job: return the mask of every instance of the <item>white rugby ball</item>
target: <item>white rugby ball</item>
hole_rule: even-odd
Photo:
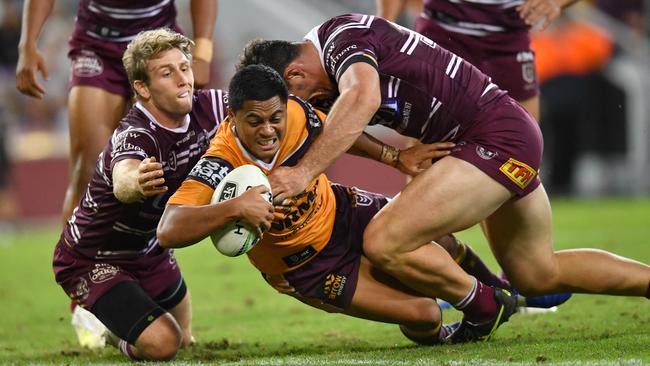
[[[269,192],[262,195],[268,202],[272,203],[272,195],[270,192],[270,184],[266,175],[257,167],[253,165],[244,165],[236,168],[226,175],[216,188],[211,199],[211,204],[228,200],[239,196],[251,188],[260,185],[264,185],[269,188]],[[256,245],[260,238],[258,237],[257,232],[250,224],[241,220],[237,220],[229,223],[222,228],[214,232],[210,236],[213,244],[218,251],[227,256],[234,257],[246,253]]]

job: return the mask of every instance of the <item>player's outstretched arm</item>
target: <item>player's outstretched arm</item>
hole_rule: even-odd
[[[343,72],[338,84],[340,94],[327,117],[322,134],[315,141],[305,155],[295,167],[280,167],[273,170],[269,176],[274,196],[274,202],[281,202],[286,198],[295,196],[303,191],[307,187],[308,183],[320,174],[353,145],[354,141],[359,137],[381,104],[381,97],[378,72],[374,67],[364,62],[356,62]]]
[[[123,203],[134,203],[144,198],[164,193],[168,190],[168,187],[163,185],[165,182],[162,164],[156,161],[155,157],[150,157],[141,161],[136,159],[128,159],[122,160],[116,163],[113,169],[112,177],[113,181],[113,193],[118,200]]]
[[[54,0],[26,0],[24,4],[22,22],[21,34],[18,47],[19,55],[16,70],[16,86],[19,91],[26,95],[38,98],[42,98],[45,93],[45,88],[37,81],[37,74],[40,72],[43,78],[47,80],[49,77],[48,71],[43,57],[37,47],[38,39],[44,24],[52,11]]]
[[[192,68],[194,73],[195,87],[200,88],[204,87],[209,83],[210,77],[210,65],[213,53],[213,43],[212,39],[215,27],[217,16],[217,8],[218,4],[217,0],[191,0],[190,4],[190,8],[193,30],[193,39],[195,43],[193,54]]]
[[[229,200],[213,204],[195,205],[181,205],[171,204],[166,207],[157,229],[157,236],[161,246],[167,248],[178,248],[192,245],[200,241],[215,231],[223,227],[234,220],[245,220],[253,227],[258,228],[258,235],[261,236],[262,232],[261,227],[268,229],[274,217],[272,205],[261,196],[270,190],[264,186],[257,186],[248,190],[240,196]]]

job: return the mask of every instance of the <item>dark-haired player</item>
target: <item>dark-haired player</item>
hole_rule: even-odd
[[[461,308],[469,301],[477,288],[488,293],[494,291],[473,281],[463,287],[439,287],[437,281],[444,268],[436,268],[438,260],[431,250],[430,241],[485,220],[487,237],[494,255],[514,285],[527,295],[566,291],[650,297],[650,266],[595,249],[553,251],[550,203],[537,174],[541,160],[543,141],[537,122],[516,102],[479,70],[426,37],[381,18],[360,14],[349,14],[335,17],[312,29],[302,42],[256,41],[247,46],[240,65],[269,64],[283,75],[292,93],[309,100],[335,99],[321,135],[295,166],[277,168],[269,174],[273,192],[278,201],[300,194],[308,184],[350,147],[368,124],[381,124],[424,143],[451,141],[456,144],[450,155],[443,157],[409,183],[404,190],[371,220],[364,233],[364,252],[373,264],[424,295],[443,294],[442,298]],[[478,322],[466,317],[449,340],[458,342],[489,338],[499,324],[508,318],[512,310],[500,298],[496,316]]]

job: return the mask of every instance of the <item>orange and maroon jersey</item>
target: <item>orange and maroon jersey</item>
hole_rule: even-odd
[[[208,150],[197,164],[178,190],[169,200],[168,204],[187,205],[202,205],[209,204],[213,193],[220,181],[234,168],[248,164],[257,165],[266,175],[277,166],[294,166],[305,153],[315,138],[321,131],[325,115],[298,98],[291,96],[288,101],[286,130],[279,149],[271,163],[262,162],[251,155],[243,146],[235,133],[234,124],[227,119],[223,122],[210,144]],[[321,174],[309,184],[304,193],[300,195],[288,213],[277,212],[270,230],[265,233],[260,243],[248,253],[250,261],[261,271],[267,274],[280,274],[299,267],[310,260],[325,247],[331,236],[336,208],[335,198],[326,175]]]

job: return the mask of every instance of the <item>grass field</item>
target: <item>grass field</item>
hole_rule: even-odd
[[[550,364],[571,365],[633,365],[650,364],[650,302],[646,299],[576,295],[556,313],[539,315],[519,314],[503,326],[493,340],[487,343],[450,346],[416,347],[403,337],[395,325],[374,323],[322,312],[307,307],[287,296],[277,294],[266,284],[245,258],[227,258],[218,254],[208,242],[176,252],[193,297],[194,331],[198,342],[195,347],[180,352],[174,364],[272,365],[459,365]],[[95,353],[79,348],[69,322],[68,299],[54,281],[51,266],[52,249],[59,233],[53,228],[33,227],[12,236],[0,236],[0,310],[0,364],[49,364],[127,363],[115,349],[109,348]],[[556,248],[588,246],[601,248],[650,263],[650,199],[641,200],[553,201]],[[460,235],[494,264],[478,229],[471,229]],[[458,312],[445,311],[446,320],[458,319]]]

